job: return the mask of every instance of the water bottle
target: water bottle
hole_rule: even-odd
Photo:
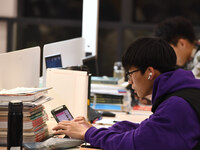
[[[122,79],[123,78],[124,80],[124,69],[122,65],[122,62],[118,61],[114,63],[113,72],[113,77],[120,79]]]
[[[8,123],[7,140],[7,150],[22,150],[23,134],[23,103],[20,101],[11,101],[10,103],[9,101],[8,112]]]

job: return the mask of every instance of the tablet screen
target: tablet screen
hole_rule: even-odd
[[[73,120],[73,118],[69,112],[68,110],[65,110],[57,114],[56,115],[57,119],[58,117],[59,122],[63,120]]]
[[[59,107],[52,110],[51,112],[57,122],[59,122],[63,120],[69,120],[67,121],[73,120],[73,117],[65,105],[63,105]]]

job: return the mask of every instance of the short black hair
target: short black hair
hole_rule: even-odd
[[[174,45],[175,46],[177,45],[178,39],[183,38],[188,40],[189,42],[194,43],[196,39],[195,33],[191,21],[183,17],[179,16],[177,16],[175,17],[169,18],[163,21],[156,26],[154,30],[154,35],[157,37],[162,38],[168,42],[169,43]]]
[[[138,39],[129,46],[127,50],[124,54],[122,58],[122,63],[125,69],[125,70],[129,70],[133,66],[139,69],[144,74],[145,70],[146,72],[147,67],[154,67],[152,68],[159,70],[161,74],[162,73],[173,70],[176,68],[176,55],[173,49],[165,40],[158,38],[147,37],[143,37],[143,38]]]

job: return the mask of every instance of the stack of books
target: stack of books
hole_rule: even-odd
[[[124,81],[124,79],[123,78],[119,79],[120,78],[113,77],[101,76],[103,77],[96,76],[92,76],[91,79],[91,83],[96,84],[111,84],[118,85],[123,83]]]
[[[48,136],[48,130],[46,122],[48,119],[48,117],[46,113],[42,104],[47,101],[51,100],[51,98],[45,95],[50,88],[16,88],[16,89],[0,91],[0,145],[5,145],[7,142],[7,134],[8,114],[8,105],[9,101],[14,100],[21,100],[23,103],[23,141],[24,143],[31,142],[37,142],[45,140]]]
[[[95,102],[94,101],[94,97],[96,98],[96,103],[99,103],[104,104],[102,103],[109,104],[123,104],[123,95],[116,95],[102,94],[96,94],[95,96],[93,94],[91,97],[91,103]]]
[[[127,83],[120,83],[118,78],[108,77],[92,77],[91,80],[91,87],[90,106],[97,110],[114,111],[124,111],[124,99],[127,94],[127,90],[126,89]]]

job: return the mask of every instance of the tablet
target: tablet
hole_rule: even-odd
[[[73,117],[68,109],[65,105],[63,105],[61,106],[56,108],[51,111],[52,114],[56,121],[59,122],[63,120],[67,120],[68,121],[73,120]]]

